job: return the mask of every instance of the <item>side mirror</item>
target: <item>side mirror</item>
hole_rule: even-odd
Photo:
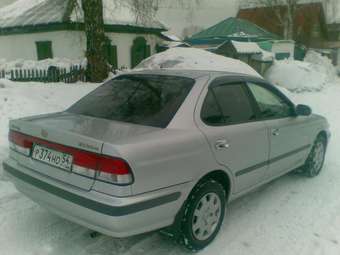
[[[312,114],[312,110],[309,106],[305,105],[297,105],[295,111],[298,117],[299,116],[310,116]]]

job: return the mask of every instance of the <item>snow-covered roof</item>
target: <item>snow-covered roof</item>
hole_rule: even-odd
[[[252,56],[252,59],[263,62],[270,62],[274,61],[275,57],[275,54],[272,52],[266,51],[261,49],[261,54],[256,54]]]
[[[48,23],[61,22],[63,17],[64,11],[67,5],[67,1],[61,0],[18,0],[12,4],[0,9],[0,27],[3,28],[31,25],[46,24]]]
[[[190,47],[190,44],[189,44],[185,42],[169,41],[165,41],[160,45],[168,48],[181,47]]]
[[[237,52],[241,54],[258,54],[262,52],[261,48],[259,47],[257,43],[253,42],[244,42],[234,41],[232,40],[231,42]]]
[[[162,35],[166,37],[170,40],[174,42],[182,42],[182,39],[177,36],[178,35],[173,34],[168,31],[163,31],[165,32],[161,32]]]
[[[187,41],[193,44],[200,44],[196,41],[207,40],[211,40],[213,41],[221,39],[227,39],[235,37],[250,38],[254,39],[255,38],[259,38],[274,39],[278,38],[278,36],[260,27],[255,24],[243,19],[232,17],[230,17],[194,35],[190,38]]]
[[[5,28],[38,25],[44,25],[54,23],[64,23],[63,17],[67,11],[68,0],[18,0],[11,4],[1,9],[0,10],[0,28]],[[105,25],[124,25],[138,27],[161,29],[165,29],[164,25],[154,18],[151,18],[142,22],[131,9],[126,2],[113,0],[103,0],[104,10],[103,16]],[[75,22],[83,22],[83,14],[81,8],[79,8],[81,0],[78,0],[78,5],[73,11],[70,16],[70,21]]]

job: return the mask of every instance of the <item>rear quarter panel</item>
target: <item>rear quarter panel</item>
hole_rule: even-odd
[[[126,141],[120,145],[115,144],[113,148],[110,144],[105,144],[102,151],[106,154],[116,153],[120,155],[130,164],[134,177],[134,182],[132,186],[132,194],[139,194],[188,182],[194,182],[196,178],[216,164],[212,157],[206,141],[200,132],[196,130],[173,130],[165,129],[155,133],[143,135]]]

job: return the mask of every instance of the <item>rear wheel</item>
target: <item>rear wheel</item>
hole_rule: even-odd
[[[224,218],[225,211],[226,195],[224,189],[221,184],[213,180],[207,180],[195,189],[190,196],[186,205],[181,225],[184,245],[191,251],[197,251],[202,249],[212,242],[218,233]]]
[[[321,171],[324,163],[327,143],[325,137],[321,135],[319,135],[315,141],[312,149],[302,169],[303,174],[304,174],[309,177],[314,177],[318,175]]]

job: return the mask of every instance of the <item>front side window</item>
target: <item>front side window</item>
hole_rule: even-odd
[[[285,118],[291,116],[292,116],[292,107],[288,104],[284,98],[282,98],[278,95],[267,89],[262,86],[256,84],[250,83],[248,83],[248,86],[256,101],[258,105],[261,115],[261,117],[266,119],[275,118]]]
[[[68,112],[99,118],[150,126],[165,128],[175,115],[193,86],[194,80],[183,77],[170,76],[148,75],[128,75],[119,77],[111,81],[106,83],[79,101],[70,108]]]
[[[202,108],[201,117],[204,122],[211,125],[226,125],[235,124],[252,121],[255,119],[255,115],[253,109],[246,91],[244,87],[244,84],[240,83],[241,84],[228,84],[211,88],[208,93]]]

